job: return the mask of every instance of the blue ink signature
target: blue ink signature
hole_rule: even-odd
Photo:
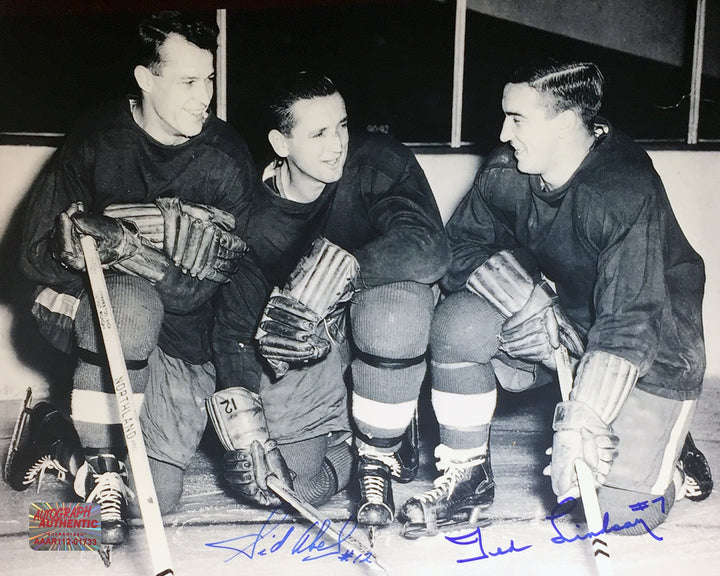
[[[483,545],[481,529],[479,527],[474,530],[464,535],[453,537],[445,536],[445,539],[456,545],[471,545],[477,543],[482,554],[478,556],[456,560],[457,563],[463,563],[476,561],[508,554],[514,552],[521,552],[532,547],[532,545],[523,546],[517,549],[513,540],[510,540],[509,548],[503,549],[499,546],[496,551],[486,552]]]
[[[589,532],[572,536],[565,536],[561,531],[556,521],[571,514],[578,502],[573,498],[567,498],[558,504],[546,519],[550,521],[556,535],[550,541],[556,544],[562,544],[591,539],[602,534],[617,532],[640,526],[658,542],[664,539],[657,535],[651,530],[643,519],[637,518],[621,525],[617,524],[610,525],[609,516],[607,512],[603,515],[603,528],[596,532]],[[477,556],[456,560],[457,563],[467,563],[524,551],[532,547],[531,545],[517,547],[513,539],[506,548],[499,547],[494,551],[486,551],[484,546],[480,526],[469,532],[458,536],[445,536],[446,540],[456,545],[465,546],[477,544],[481,554]],[[627,507],[634,511],[642,511],[649,507],[649,501],[642,501]],[[657,497],[651,503],[659,503],[663,512],[665,511],[665,501],[663,497]]]
[[[328,531],[332,522],[326,518],[319,527],[316,522],[302,532],[294,526],[283,527],[282,523],[287,519],[288,514],[280,515],[279,508],[272,510],[258,532],[221,541],[206,543],[207,547],[229,550],[235,552],[224,561],[228,562],[239,556],[244,556],[249,559],[273,554],[283,549],[294,555],[300,555],[303,562],[335,556],[339,561],[357,563],[371,563],[372,552],[356,551],[344,545],[356,528],[356,522],[349,520],[345,522],[337,533],[336,541],[328,544],[329,536]],[[299,534],[297,539],[290,537]]]
[[[571,497],[560,502],[553,510],[550,516],[545,517],[551,524],[557,535],[550,539],[554,544],[561,544],[590,539],[603,534],[623,531],[638,526],[643,527],[645,531],[657,541],[663,541],[662,537],[655,535],[642,518],[637,518],[633,521],[628,521],[621,525],[616,524],[609,526],[609,515],[606,511],[603,516],[603,525],[602,529],[596,532],[590,532],[573,536],[569,538],[564,535],[556,524],[556,520],[562,518],[570,513],[577,506],[577,501]],[[647,507],[647,502],[641,502],[629,507],[633,510],[641,510]],[[664,498],[654,499],[652,503],[662,500],[661,505],[664,511]],[[563,511],[558,513],[558,510],[566,505],[570,505]]]

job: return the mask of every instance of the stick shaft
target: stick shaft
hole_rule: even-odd
[[[132,391],[118,331],[111,305],[109,295],[95,241],[91,236],[83,236],[81,241],[86,267],[113,383],[132,472],[153,566],[155,574],[172,574],[169,550],[139,420],[135,412],[132,400]]]
[[[603,519],[595,486],[595,481],[593,473],[584,461],[576,460],[575,469],[578,479],[578,485],[584,513],[589,532],[597,533],[603,536],[592,539],[592,547],[597,571],[600,576],[611,576],[613,573],[609,550],[604,532]],[[573,378],[567,349],[562,345],[554,351],[559,382],[563,401],[569,400],[573,384]]]

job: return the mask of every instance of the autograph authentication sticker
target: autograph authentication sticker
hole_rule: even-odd
[[[33,550],[42,551],[89,551],[98,550],[101,545],[101,528],[100,505],[91,503],[80,502],[60,503],[36,503],[30,503],[29,512],[29,545]]]

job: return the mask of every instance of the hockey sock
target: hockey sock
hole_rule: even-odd
[[[82,299],[75,319],[75,333],[79,351],[79,358],[73,379],[74,384],[71,401],[71,415],[82,445],[87,448],[124,446],[120,415],[95,314],[94,307],[86,294]],[[147,359],[157,344],[163,313],[162,303],[154,289],[148,282],[140,278],[125,276],[109,276],[107,282],[114,313],[128,370],[128,374],[134,394],[133,400],[137,412],[142,401],[149,374]]]
[[[434,297],[429,287],[409,282],[402,282],[362,290],[355,295],[350,313],[355,358],[352,363],[353,388],[352,414],[360,434],[370,439],[373,445],[387,445],[387,440],[400,438],[412,420],[422,382],[426,372],[425,358],[434,303]]]
[[[498,353],[498,342],[497,338],[503,319],[495,309],[482,299],[469,293],[458,293],[449,297],[440,304],[433,319],[430,344],[431,354],[432,404],[439,424],[440,442],[454,449],[478,448],[488,442],[490,426],[496,405],[497,396],[495,375],[491,360]]]

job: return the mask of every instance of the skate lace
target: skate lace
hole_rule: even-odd
[[[698,496],[702,495],[702,491],[699,486],[696,480],[691,476],[686,473],[683,485],[684,496]]]
[[[459,461],[452,459],[453,451],[443,444],[439,444],[435,450],[435,455],[438,459],[437,466],[438,470],[444,473],[433,481],[434,488],[416,497],[421,501],[425,503],[432,503],[449,496],[453,493],[458,482],[464,478],[466,470],[470,469],[486,461],[486,456],[485,451],[471,455],[467,460]]]
[[[418,496],[418,500],[427,503],[435,502],[451,494],[454,490],[456,485],[463,475],[464,469],[450,464],[445,470],[443,475],[434,480],[434,488]]]
[[[380,462],[387,466],[389,468],[392,475],[397,476],[401,475],[401,463],[395,452],[389,453],[385,453],[372,450],[372,451],[359,450],[360,456],[364,456]]]
[[[134,498],[134,494],[125,483],[119,473],[115,472],[107,472],[100,474],[92,474],[96,484],[95,487],[86,498],[86,502],[96,502],[100,504],[101,508],[101,520],[108,521],[122,520],[122,505],[126,502],[128,498]]]
[[[363,478],[363,489],[365,497],[368,503],[382,505],[384,501],[383,497],[385,485],[385,481],[382,477],[373,475],[365,475]]]
[[[46,473],[53,470],[57,471],[58,480],[65,481],[67,470],[59,461],[47,454],[40,458],[29,468],[24,477],[23,482],[24,485],[31,485],[37,477],[38,481],[37,490],[39,490]]]

